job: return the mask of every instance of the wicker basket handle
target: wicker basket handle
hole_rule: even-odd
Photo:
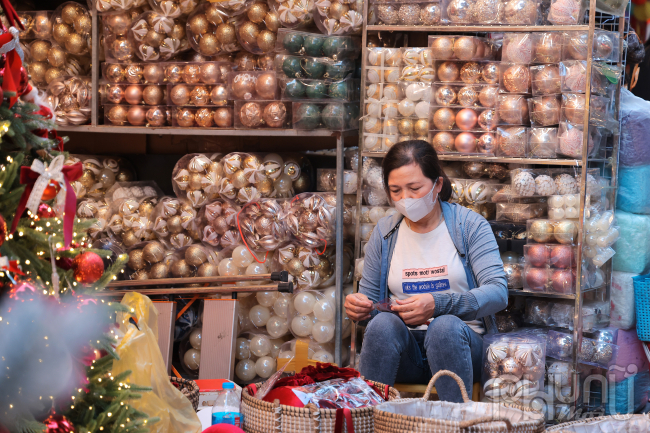
[[[450,377],[455,380],[459,387],[462,395],[463,400],[466,404],[471,401],[468,396],[465,387],[463,380],[459,376],[452,372],[448,370],[440,370],[433,376],[428,385],[422,399],[425,401],[428,401],[432,389],[435,383],[439,377],[444,375]]]
[[[512,431],[513,427],[510,420],[506,417],[485,417],[479,418],[473,420],[463,421],[459,423],[459,429],[466,429],[475,426],[479,424],[494,422],[504,422],[508,431]]]

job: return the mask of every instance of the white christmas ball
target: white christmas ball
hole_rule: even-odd
[[[369,219],[372,223],[376,224],[379,220],[385,216],[385,210],[381,207],[376,206],[371,209],[369,213]]]
[[[400,115],[406,117],[410,117],[415,111],[415,104],[412,100],[408,99],[404,99],[399,103],[398,108]]]
[[[246,268],[245,275],[258,275],[265,274],[269,273],[268,268],[265,264],[255,262],[251,264]],[[255,283],[261,284],[263,281],[259,280],[261,281],[251,281],[247,282],[248,284]]]
[[[190,333],[189,340],[190,343],[193,348],[199,350],[201,349],[202,329],[200,328],[196,328]]]
[[[537,195],[542,196],[549,196],[555,194],[556,190],[555,184],[553,180],[550,176],[544,175],[540,175],[535,179],[536,191]]]
[[[279,353],[277,357],[279,359],[289,359],[293,357],[294,355],[295,354],[291,351],[283,351]]]
[[[288,318],[288,313],[289,305],[291,298],[291,294],[279,293],[279,295],[275,301],[273,305],[273,312],[278,316],[282,318]]]
[[[250,352],[255,356],[259,357],[268,355],[271,351],[272,345],[269,337],[265,335],[254,335],[250,341]]]
[[[270,337],[275,338],[279,338],[287,334],[288,330],[288,324],[286,318],[282,318],[278,316],[271,316],[266,325],[267,331]]]
[[[200,351],[196,349],[192,348],[185,352],[183,359],[185,366],[191,370],[198,370],[200,365]]]
[[[333,304],[334,306],[336,294],[336,290],[335,286],[333,286],[323,290],[324,299],[330,301],[332,306]]]
[[[417,117],[422,119],[424,118],[428,118],[429,116],[429,109],[430,103],[427,101],[421,101],[416,105],[415,109],[415,113]]]
[[[548,198],[548,206],[554,208],[559,208],[563,207],[565,203],[565,199],[564,196],[558,195],[554,195]]]
[[[331,322],[318,321],[313,325],[311,333],[315,341],[319,343],[326,343],[332,340],[334,336],[334,324]]]
[[[356,193],[358,180],[357,173],[353,171],[344,171],[344,194],[352,194]]]
[[[375,228],[375,224],[362,224],[361,227],[360,233],[362,241],[369,241],[370,238],[372,234],[373,229]]]
[[[245,268],[249,266],[254,260],[253,256],[248,250],[245,246],[237,246],[233,251],[232,256],[233,264],[240,268]]]
[[[514,176],[513,183],[513,189],[517,195],[526,197],[535,195],[535,180],[530,172],[525,171],[521,171]]]
[[[276,370],[276,360],[268,356],[263,356],[256,361],[255,366],[255,371],[260,378],[266,379],[272,375]]]
[[[574,194],[578,193],[578,185],[574,177],[568,174],[561,174],[555,178],[555,181],[557,189],[557,193],[563,195],[570,194]]]
[[[578,209],[575,207],[567,207],[565,210],[565,217],[570,219],[574,219],[578,217]]]
[[[575,194],[568,194],[564,196],[563,195],[564,199],[565,206],[572,207],[577,207],[579,203],[579,195]]]
[[[370,151],[374,150],[379,147],[381,143],[381,139],[379,136],[375,135],[368,135],[364,137],[364,149]]]
[[[373,117],[381,117],[381,104],[378,102],[371,102],[366,105],[366,115]]]
[[[269,308],[273,306],[279,295],[279,292],[275,291],[271,291],[267,292],[257,292],[256,297],[258,303],[263,306]]]
[[[249,359],[245,359],[238,362],[235,368],[235,373],[238,378],[243,381],[246,382],[252,381],[255,378],[256,374],[255,368],[256,364],[255,362]]]
[[[281,346],[285,343],[283,339],[282,338],[278,338],[276,339],[272,339],[270,340],[272,345],[272,347],[270,355],[272,358],[277,358],[279,353],[280,353]]]
[[[234,263],[232,258],[228,258],[220,261],[218,266],[219,276],[234,276],[239,275],[239,269]]]
[[[427,86],[423,85],[423,83],[412,83],[407,86],[405,91],[406,97],[410,100],[414,102],[420,101],[423,97]]]
[[[262,162],[265,163],[271,161],[276,162],[278,165],[283,166],[284,162],[283,158],[279,155],[274,153],[269,153],[263,158]]]
[[[301,315],[294,317],[291,323],[291,328],[294,334],[299,337],[307,337],[311,333],[313,325],[313,321],[312,316],[306,315]]]
[[[305,315],[311,313],[317,300],[315,296],[310,292],[304,291],[294,295],[294,307],[298,313]]]
[[[371,188],[376,189],[383,189],[383,171],[381,167],[374,167],[369,170],[364,178],[366,182]]]
[[[329,352],[325,350],[319,350],[314,353],[314,354],[311,359],[312,359],[319,362],[326,363],[333,363],[334,359],[333,355]]]
[[[250,343],[248,339],[240,337],[236,339],[236,345],[235,358],[240,360],[242,359],[246,359],[250,358]]]
[[[271,315],[268,308],[261,305],[255,305],[250,309],[249,313],[249,317],[251,321],[256,327],[260,327],[265,326]]]
[[[330,300],[326,297],[322,298],[324,299],[319,300],[314,304],[313,313],[316,319],[320,321],[331,321],[334,319],[335,313],[334,309]]]
[[[549,219],[554,220],[560,220],[564,218],[565,218],[565,210],[561,207],[553,207],[555,208],[550,208],[548,209],[548,213]]]
[[[372,206],[385,206],[388,202],[388,196],[383,188],[375,189],[371,188],[368,194],[367,199],[368,204]]]

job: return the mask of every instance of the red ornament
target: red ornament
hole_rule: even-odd
[[[550,258],[550,262],[553,267],[566,269],[571,267],[573,259],[573,251],[571,246],[560,245],[552,248]]]
[[[87,251],[75,257],[72,264],[75,280],[80,283],[85,284],[90,284],[94,283],[100,279],[104,272],[104,264],[100,256],[93,252]]]
[[[47,201],[53,199],[58,193],[61,187],[60,186],[57,181],[51,180],[48,184],[43,193],[42,197],[42,201]]]
[[[546,268],[529,268],[526,273],[526,282],[529,290],[536,291],[540,292],[545,291],[546,285],[548,281],[548,274]]]
[[[41,203],[39,206],[38,211],[38,217],[41,218],[54,218],[56,215],[52,208],[52,207],[45,203]]]
[[[573,274],[571,270],[562,269],[558,269],[553,272],[551,279],[553,291],[560,293],[571,293],[573,290]]]
[[[46,426],[45,433],[74,433],[75,431],[74,425],[64,416],[53,413],[42,423]]]
[[[5,242],[7,235],[7,227],[6,222],[3,216],[1,214],[0,216],[0,246]]]
[[[63,269],[63,270],[67,270],[72,269],[73,265],[73,260],[70,258],[66,257],[62,257],[60,258],[55,260],[55,262],[56,266]]]
[[[547,246],[542,244],[534,244],[527,247],[525,253],[526,259],[531,266],[536,267],[542,267],[546,265],[549,259],[549,254]]]
[[[29,78],[27,72],[23,66],[21,66],[20,69],[20,77],[19,81],[17,85],[17,94],[20,96],[24,95],[27,91],[29,86]]]

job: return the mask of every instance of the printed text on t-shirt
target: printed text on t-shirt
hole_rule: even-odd
[[[403,273],[402,278],[405,279],[426,278],[447,276],[448,272],[446,264],[445,266],[434,267],[430,268],[410,269],[403,269]]]

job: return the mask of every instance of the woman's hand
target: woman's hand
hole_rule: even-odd
[[[404,300],[396,300],[397,305],[392,306],[392,311],[398,312],[399,315],[407,325],[421,325],[433,318],[435,307],[435,300],[431,294],[422,294],[418,295],[412,296]]]
[[[347,296],[344,305],[347,314],[350,319],[357,322],[370,318],[370,313],[372,309],[372,302],[364,295],[360,293],[354,293]]]

